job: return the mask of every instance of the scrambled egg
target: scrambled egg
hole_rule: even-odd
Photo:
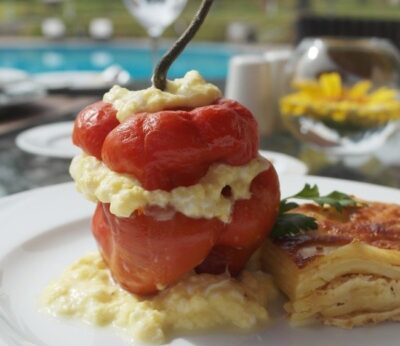
[[[140,297],[129,293],[121,288],[114,282],[106,265],[98,253],[94,253],[86,256],[77,261],[68,268],[61,277],[47,288],[44,293],[42,299],[44,305],[48,311],[56,315],[71,317],[78,317],[90,323],[101,326],[112,325],[126,330],[133,338],[148,342],[161,343],[173,333],[213,329],[220,327],[232,327],[244,330],[249,330],[268,321],[269,317],[266,307],[268,299],[276,293],[270,277],[261,271],[244,271],[238,279],[234,279],[226,275],[190,274],[176,285],[152,297]]]
[[[218,218],[224,222],[229,222],[231,213],[235,200],[242,199],[247,199],[251,198],[250,186],[253,179],[260,173],[269,167],[269,162],[260,157],[243,166],[231,166],[223,164],[217,164],[211,165],[207,173],[197,184],[186,187],[177,187],[169,192],[161,190],[147,191],[141,186],[139,181],[132,176],[116,173],[109,169],[105,164],[93,157],[85,154],[81,154],[73,159],[70,169],[71,175],[75,181],[78,190],[87,198],[95,202],[100,201],[104,203],[110,203],[110,212],[119,217],[129,217],[133,211],[149,205],[158,206],[162,208],[169,206],[189,217],[196,218]],[[221,194],[222,189],[227,185],[231,187],[232,195],[229,199]]]
[[[214,84],[206,83],[197,71],[188,71],[184,77],[173,81],[167,81],[166,91],[162,91],[152,86],[146,89],[137,91],[131,91],[116,85],[107,93],[103,97],[104,101],[112,104],[117,111],[117,119],[121,122],[133,113],[144,112],[157,112],[166,109],[170,109],[180,107],[189,107],[194,108],[209,105],[222,96],[221,92]]]

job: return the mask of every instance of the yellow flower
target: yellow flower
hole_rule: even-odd
[[[335,73],[325,73],[320,76],[319,80],[319,84],[322,90],[324,95],[329,98],[333,98],[337,99],[341,97],[342,95],[343,88],[342,87],[341,78],[339,74]]]
[[[363,80],[356,83],[350,88],[343,87],[341,76],[335,72],[320,74],[318,80],[303,80],[294,82],[293,86],[297,91],[282,98],[280,102],[281,113],[286,116],[305,116],[314,118],[319,120],[359,126],[362,127],[370,127],[383,124],[389,120],[400,120],[400,103],[397,98],[398,90],[383,87],[371,92],[372,83],[368,80]]]
[[[358,99],[366,96],[368,92],[372,85],[372,84],[369,80],[365,80],[357,83],[348,91],[348,98],[353,100],[357,100]]]
[[[373,102],[389,102],[396,99],[396,91],[394,90],[382,87],[383,88],[381,88],[370,94],[370,101]]]

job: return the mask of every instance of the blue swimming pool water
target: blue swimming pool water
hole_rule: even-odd
[[[141,80],[150,78],[152,70],[152,57],[149,48],[145,46],[133,46],[129,44],[85,44],[81,43],[71,44],[49,44],[17,45],[0,45],[0,67],[11,67],[21,69],[31,73],[36,73],[60,71],[101,71],[113,64],[117,64],[129,71],[133,79]],[[171,78],[182,76],[187,70],[194,69],[199,70],[206,79],[222,79],[226,78],[228,60],[236,52],[231,48],[213,44],[198,44],[189,46],[178,59],[171,68],[169,74]]]

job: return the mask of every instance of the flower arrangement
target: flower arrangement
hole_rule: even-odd
[[[351,87],[347,87],[343,85],[340,74],[333,72],[321,74],[317,80],[294,81],[293,86],[297,91],[288,95],[283,97],[280,102],[280,107],[282,115],[286,117],[300,117],[304,116],[313,118],[331,126],[350,129],[369,128],[383,125],[391,120],[400,120],[400,102],[398,99],[398,90],[386,87],[382,87],[372,92],[372,83],[368,80],[363,80],[355,84]]]

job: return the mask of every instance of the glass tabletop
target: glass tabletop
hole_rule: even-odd
[[[321,150],[299,141],[286,132],[277,133],[261,139],[261,147],[270,150],[282,152],[295,157],[302,161],[307,165],[309,170],[308,174],[370,183],[392,187],[400,188],[400,133],[399,131],[389,139],[386,144],[381,147],[377,150],[367,155],[333,156],[327,154]]]
[[[284,130],[268,136],[261,136],[261,149],[285,153],[301,160],[308,166],[310,175],[315,175],[367,182],[371,183],[400,188],[400,133],[391,138],[385,145],[371,155],[343,157],[339,159],[327,156],[322,152],[300,142]],[[42,186],[71,181],[68,171],[70,160],[66,159],[53,158],[25,153],[16,146],[15,141],[16,136],[28,126],[3,134],[0,133],[0,196],[7,195]],[[78,110],[82,107],[82,103],[91,103],[86,99],[82,99],[81,102],[76,102],[74,111],[65,109],[63,114],[55,118],[46,118],[44,122],[66,121],[74,119]]]

